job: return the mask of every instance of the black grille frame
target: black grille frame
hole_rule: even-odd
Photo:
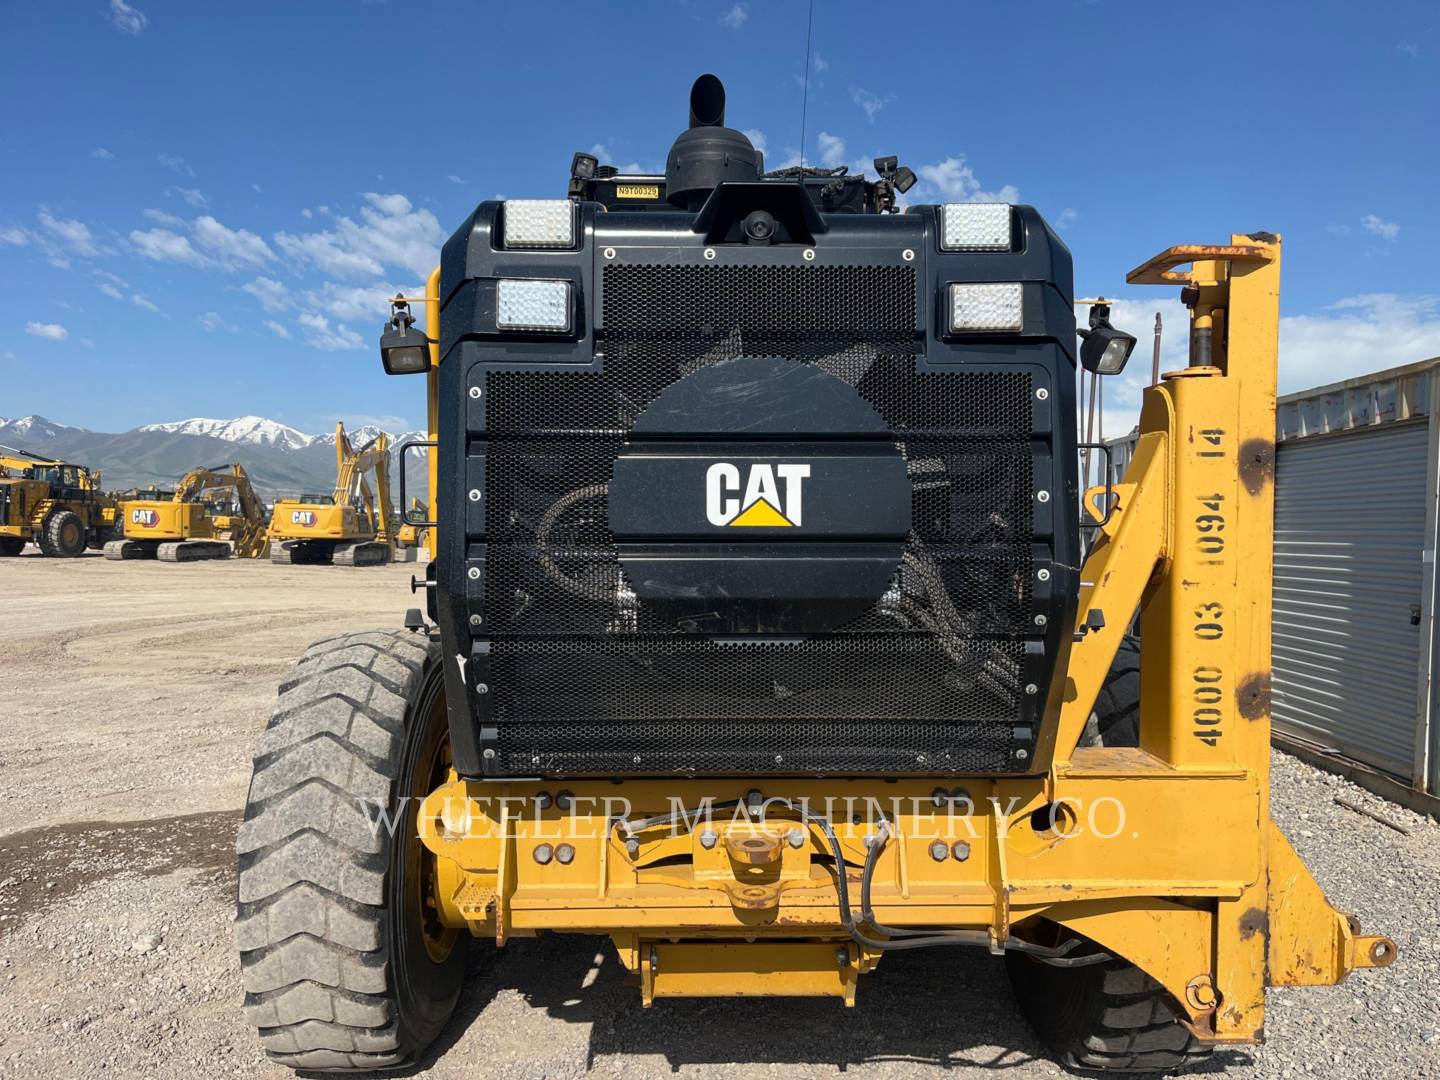
[[[1034,491],[1055,491],[1059,506],[1073,500],[1053,445],[1064,432],[1063,368],[1071,361],[1053,342],[1020,350],[983,342],[944,343],[928,332],[934,275],[889,251],[839,254],[811,266],[705,260],[698,250],[666,263],[621,247],[578,274],[588,316],[584,339],[541,360],[451,331],[455,398],[478,386],[483,407],[462,407],[464,458],[452,459],[466,491],[482,490],[482,513],[467,506],[459,588],[440,586],[438,607],[470,662],[454,682],[473,707],[464,714],[475,739],[473,772],[495,775],[1013,774],[1038,768],[1039,729],[1055,706],[1056,633],[1035,629],[1037,613],[1058,624],[1066,610],[1066,536],[1056,536],[1054,513],[1035,516]],[[700,366],[742,356],[780,357],[816,365],[850,383],[889,422],[914,484],[912,538],[887,603],[833,632],[796,639],[717,639],[659,619],[627,595],[623,569],[607,534],[604,492],[578,500],[549,522],[545,560],[535,539],[547,509],[569,493],[603,486],[632,424],[657,392]],[[914,609],[937,580],[960,618],[942,635]],[[954,476],[973,477],[974,488],[956,493]],[[1051,568],[1050,587],[1037,586],[1036,569]],[[1053,405],[1037,406],[1036,390],[1049,390]],[[999,502],[979,495],[986,488],[1005,491]]]

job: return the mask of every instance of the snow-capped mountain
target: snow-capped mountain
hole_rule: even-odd
[[[236,461],[244,465],[260,493],[268,498],[279,494],[329,490],[335,481],[334,430],[312,435],[265,417],[247,416],[230,419],[197,418],[149,424],[116,435],[59,424],[37,415],[16,419],[0,419],[0,444],[103,470],[104,487],[109,490],[123,490],[131,487],[172,484],[190,468]],[[398,500],[399,447],[406,442],[426,438],[424,432],[391,432],[390,436],[392,497]],[[405,460],[409,492],[422,496],[427,482],[424,455],[414,454]],[[359,449],[374,440],[383,430],[370,424],[346,429],[353,445]]]
[[[210,436],[228,441],[293,450],[302,449],[312,444],[316,438],[287,425],[261,417],[248,415],[232,419],[195,418],[141,426],[138,430]]]

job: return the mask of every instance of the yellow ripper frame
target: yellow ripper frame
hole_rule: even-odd
[[[716,779],[484,783],[455,777],[428,796],[419,813],[421,839],[435,860],[433,901],[444,924],[499,941],[547,930],[610,934],[648,1002],[662,995],[835,994],[854,1004],[857,978],[882,955],[854,937],[840,915],[836,844],[853,906],[870,846],[880,843],[872,887],[874,921],[895,927],[982,931],[993,952],[1054,923],[1137,965],[1170,991],[1193,1033],[1211,1044],[1263,1039],[1265,986],[1339,983],[1353,968],[1386,966],[1397,954],[1390,938],[1361,935],[1355,919],[1334,910],[1269,815],[1271,552],[1280,239],[1259,234],[1232,236],[1229,245],[1171,247],[1129,274],[1130,283],[1184,285],[1198,354],[1145,393],[1138,447],[1082,572],[1076,627],[1104,624],[1079,636],[1070,654],[1064,707],[1037,759],[1052,762],[1045,775],[961,780],[798,779],[754,782]],[[1138,608],[1143,636],[1140,744],[1136,749],[1077,746],[1127,626]],[[438,270],[426,286],[429,326],[438,326]],[[430,438],[438,438],[437,372],[430,373]],[[778,799],[763,820],[748,811],[757,797]],[[1096,520],[1097,488],[1082,500]],[[680,812],[683,821],[637,822]],[[712,816],[695,818],[708,799]]]

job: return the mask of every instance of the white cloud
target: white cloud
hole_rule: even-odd
[[[94,272],[95,276],[112,283],[122,288],[128,287],[128,282],[124,279],[113,273],[102,269],[96,269]]]
[[[360,335],[350,330],[342,323],[332,328],[328,319],[321,315],[311,312],[303,312],[297,317],[297,321],[305,330],[304,336],[306,344],[321,351],[336,351],[362,348],[365,343]]]
[[[743,129],[742,133],[748,138],[756,149],[764,153],[767,148],[767,140],[764,132],[758,129]]]
[[[0,228],[0,244],[15,246],[26,246],[30,241],[30,234],[23,228],[16,226]]]
[[[332,230],[303,234],[277,233],[274,239],[281,252],[293,259],[308,262],[334,277],[353,279],[375,279],[383,276],[387,267],[400,267],[422,277],[433,267],[436,251],[444,239],[444,231],[431,211],[413,208],[408,198],[398,194],[379,194],[365,193],[358,222],[346,216],[336,217]]]
[[[46,231],[64,243],[73,254],[84,257],[92,257],[102,253],[87,226],[78,220],[54,217],[47,209],[41,208],[37,219]]]
[[[156,155],[158,162],[164,167],[175,172],[192,177],[196,174],[194,170],[182,156],[161,153]]]
[[[259,268],[276,257],[262,238],[244,229],[230,229],[209,215],[198,217],[194,223],[194,231],[197,242],[225,269],[234,269],[242,267]]]
[[[118,287],[108,282],[102,282],[96,287],[105,295],[116,300],[124,300],[124,295]]]
[[[146,218],[173,229],[186,227],[186,222],[181,218],[158,209],[145,209],[142,213]]]
[[[302,217],[307,220],[313,219],[313,212],[308,208],[303,208],[300,212]]]
[[[262,188],[260,184],[252,182],[250,186],[255,193],[262,193]]]
[[[967,165],[963,156],[947,158],[940,162],[920,166],[916,171],[921,183],[912,198],[934,197],[952,201],[991,202],[1018,202],[1020,197],[1018,189],[1012,185],[1006,185],[993,192],[982,190],[971,168]]]
[[[173,194],[177,195],[193,208],[205,210],[208,206],[208,199],[197,189],[175,187],[167,190],[167,194]]]
[[[159,313],[159,309],[157,305],[141,294],[135,293],[131,295],[131,302],[136,306],[153,313]]]
[[[114,159],[115,155],[109,150],[103,147],[96,147],[91,153],[90,157],[100,160],[109,161]]]
[[[304,298],[306,306],[311,309],[323,311],[342,321],[383,321],[389,314],[389,298],[399,293],[408,296],[420,295],[423,291],[423,285],[399,286],[391,284],[380,284],[361,286],[348,286],[326,281],[320,289],[307,291]]]
[[[57,341],[65,340],[68,336],[68,329],[59,323],[44,323],[32,321],[26,323],[25,331],[28,335],[48,340]]]
[[[211,333],[223,331],[235,332],[237,328],[229,324],[219,313],[212,311],[207,311],[200,318],[199,322],[206,331]]]
[[[1069,207],[1065,207],[1059,214],[1055,220],[1055,226],[1060,229],[1065,229],[1074,224],[1079,219],[1080,215],[1076,209]]]
[[[855,104],[865,112],[868,121],[873,123],[877,114],[881,112],[892,98],[888,95],[882,98],[871,92],[859,87],[852,87],[849,92]]]
[[[1373,213],[1366,215],[1360,219],[1361,225],[1369,232],[1387,241],[1394,241],[1398,236],[1401,227],[1395,223],[1385,221]]]
[[[258,300],[264,310],[271,313],[287,310],[292,306],[285,286],[280,282],[266,276],[257,276],[253,281],[241,286],[242,291],[247,292]]]
[[[210,262],[195,249],[188,238],[166,229],[157,228],[146,231],[135,230],[130,233],[129,239],[141,255],[156,261],[177,262],[199,267],[208,267]]]
[[[742,3],[737,3],[719,16],[718,22],[729,29],[736,30],[740,29],[749,18],[748,4]]]
[[[811,64],[814,71],[822,74],[829,71],[831,66],[817,50],[813,55]]]
[[[446,179],[450,182],[459,185],[463,184],[464,180],[459,176],[455,174],[448,174]]]
[[[846,150],[845,139],[821,130],[816,138],[822,163],[828,167],[836,167],[844,162]]]
[[[265,326],[282,339],[288,340],[292,337],[289,329],[277,321],[273,320],[266,320],[263,325]]]
[[[132,36],[138,36],[144,31],[148,24],[149,18],[124,0],[110,0],[109,8],[112,25],[118,30]]]

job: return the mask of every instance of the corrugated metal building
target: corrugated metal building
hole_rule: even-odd
[[[1435,674],[1440,665],[1436,628],[1437,495],[1440,491],[1440,358],[1281,397],[1277,409],[1276,498],[1273,612],[1273,714],[1277,739],[1359,774],[1368,774],[1377,791],[1397,797],[1413,792],[1429,810],[1440,793],[1440,711]],[[1134,446],[1134,435],[1111,442],[1114,474],[1122,475]]]

